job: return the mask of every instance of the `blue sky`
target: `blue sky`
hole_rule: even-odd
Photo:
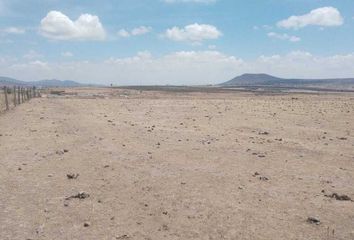
[[[218,83],[246,72],[264,72],[283,77],[354,77],[354,0],[249,0],[245,1],[231,0],[131,0],[0,0],[0,75],[14,77],[24,80],[34,80],[48,78],[70,79],[87,82],[122,84],[201,84]]]

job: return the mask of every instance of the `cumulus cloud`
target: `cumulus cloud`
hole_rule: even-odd
[[[195,23],[195,24],[188,25],[182,28],[176,27],[171,28],[166,30],[164,36],[169,39],[174,41],[187,42],[196,43],[200,43],[205,40],[217,39],[221,37],[222,35],[221,31],[219,31],[216,27],[212,25],[202,24]]]
[[[138,27],[133,29],[129,31],[125,29],[122,29],[118,31],[118,35],[121,37],[126,38],[131,36],[135,36],[142,35],[149,33],[152,31],[152,27],[146,26],[140,26]]]
[[[56,40],[104,40],[106,36],[105,31],[98,17],[93,15],[87,14],[82,14],[77,20],[73,21],[69,17],[58,11],[50,11],[45,18],[41,19],[40,29],[40,33],[45,37]]]
[[[217,51],[180,51],[157,57],[147,51],[143,51],[133,56],[124,58],[110,58],[104,61],[95,62],[91,61],[77,61],[55,62],[51,63],[40,61],[19,62],[15,59],[10,60],[8,59],[0,60],[0,72],[5,75],[27,80],[49,79],[53,78],[66,79],[72,79],[88,83],[115,84],[125,85],[146,84],[216,84],[230,79],[238,75],[248,72],[255,73],[262,72],[272,74],[276,76],[290,78],[320,78],[343,77],[354,77],[354,53],[344,55],[322,56],[317,56],[308,52],[300,51],[294,51],[284,55],[279,55],[261,56],[253,60],[244,60],[234,56]]]
[[[283,34],[272,32],[270,32],[266,35],[270,38],[272,38],[282,40],[286,40],[292,42],[297,42],[301,41],[301,38],[296,36],[292,36],[284,33]]]
[[[312,25],[316,26],[327,27],[339,26],[343,24],[344,22],[343,18],[339,10],[333,7],[321,7],[323,8],[318,8],[313,10],[309,13],[304,15],[298,16],[292,16],[287,19],[278,22],[277,25],[279,27],[286,28],[290,28],[297,29]]]

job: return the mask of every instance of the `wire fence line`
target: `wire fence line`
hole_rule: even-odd
[[[10,86],[12,87],[5,86],[1,88],[0,101],[0,112],[2,112],[7,111],[23,103],[28,101],[33,98],[40,97],[40,93],[39,91],[36,87]]]

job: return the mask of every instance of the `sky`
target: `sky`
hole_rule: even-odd
[[[215,84],[223,82],[243,73],[265,73],[286,78],[315,78],[354,77],[354,0],[348,0],[107,0],[0,0],[0,75],[27,81],[46,79],[74,80],[85,83],[124,85],[160,85],[171,84],[182,85]]]

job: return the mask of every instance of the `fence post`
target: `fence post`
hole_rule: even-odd
[[[33,86],[33,97],[36,98],[36,95],[35,86]]]
[[[24,100],[23,87],[21,87],[21,101],[23,104]]]
[[[15,107],[17,105],[16,100],[16,86],[14,86],[13,89],[14,105]]]
[[[17,100],[18,104],[21,104],[20,93],[20,88],[18,85],[17,90],[17,98],[18,102]]]
[[[8,98],[7,93],[7,88],[8,87],[4,86],[5,101],[6,106],[6,110],[9,110]]]

